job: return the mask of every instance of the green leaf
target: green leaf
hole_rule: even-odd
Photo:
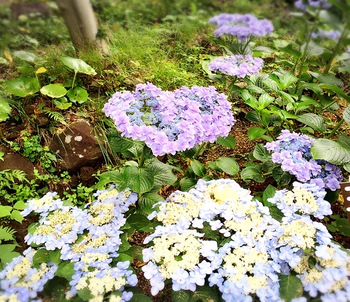
[[[205,175],[206,171],[205,167],[202,163],[195,159],[193,159],[190,161],[190,165],[193,171],[197,176],[202,177]]]
[[[130,301],[131,302],[152,302],[152,300],[139,289],[137,288],[132,288],[129,290],[128,288],[128,292],[129,291],[133,292],[133,295]]]
[[[350,162],[350,149],[345,147],[338,142],[327,139],[320,138],[322,139],[317,139],[312,143],[311,150],[311,154],[314,159],[321,159],[329,162],[336,165],[341,165]]]
[[[313,72],[309,71],[309,75],[310,74],[317,79],[322,83],[326,84],[333,85],[340,87],[341,87],[344,85],[342,81],[334,76],[335,75],[329,74],[324,74],[316,72]]]
[[[193,178],[192,178],[185,177],[180,180],[180,186],[182,191],[188,191],[193,187],[196,185],[197,181]]]
[[[190,291],[180,290],[178,291],[172,291],[172,301],[175,302],[190,302],[192,294]]]
[[[299,51],[293,48],[294,47],[290,44],[287,45],[283,47],[279,47],[280,50],[287,54],[291,55],[295,58],[300,58],[302,55],[303,54]]]
[[[8,119],[10,114],[12,110],[11,107],[6,99],[2,97],[0,97],[0,122],[2,122]]]
[[[265,177],[263,176],[259,170],[253,167],[245,167],[241,172],[241,176],[242,180],[246,181],[253,180],[261,183],[265,181]]]
[[[139,230],[144,226],[150,223],[150,221],[145,215],[139,214],[133,214],[128,217],[127,222],[133,229],[138,230]]]
[[[260,127],[250,127],[247,133],[248,135],[248,139],[250,140],[254,140],[260,138],[264,135],[267,130]]]
[[[234,149],[236,145],[236,141],[235,138],[229,135],[229,136],[225,137],[227,138],[219,137],[216,141],[216,143],[220,144],[222,146],[232,149]]]
[[[86,102],[88,99],[88,92],[84,89],[80,87],[75,87],[70,89],[69,89],[67,93],[67,97],[69,98],[71,102],[76,103],[82,104]]]
[[[340,97],[349,102],[350,102],[350,96],[347,95],[342,89],[337,86],[333,85],[320,83],[319,86],[322,88],[330,91],[337,94]]]
[[[65,87],[60,83],[54,83],[56,84],[51,84],[44,86],[40,89],[40,92],[44,95],[46,95],[52,98],[60,98],[66,95],[67,91]]]
[[[63,98],[53,99],[54,106],[55,105],[58,109],[65,110],[71,107],[72,105],[72,103],[68,101],[69,100],[65,97],[61,97]]]
[[[0,225],[0,242],[2,241],[6,241],[13,240],[15,239],[14,235],[16,232],[15,230],[10,227],[5,227]]]
[[[118,262],[130,261],[128,262],[132,263],[133,261],[133,257],[131,255],[124,253],[119,253],[119,256],[116,258]]]
[[[42,249],[37,250],[33,257],[33,265],[44,263],[46,263],[50,261],[50,252],[45,249],[41,248]]]
[[[23,210],[27,207],[26,203],[22,200],[17,201],[14,205],[13,208],[19,210]]]
[[[268,150],[267,150],[263,144],[257,144],[254,149],[253,152],[253,154],[254,158],[258,160],[263,162],[271,159],[271,157]]]
[[[300,122],[311,127],[312,128],[322,133],[326,131],[326,128],[325,123],[323,117],[320,116],[313,113],[306,113],[301,115],[296,119]]]
[[[343,115],[343,117],[344,121],[348,124],[350,124],[350,106],[349,106],[344,110]]]
[[[22,77],[20,78],[13,79],[6,82],[5,83],[5,90],[8,94],[12,94],[19,97],[25,97],[33,94],[39,91],[39,83],[37,79],[35,78]]]
[[[216,162],[217,165],[221,170],[230,175],[234,175],[238,174],[239,170],[239,166],[237,162],[232,158],[228,157],[220,157]]]
[[[207,301],[214,302],[218,302],[219,300],[219,296],[217,291],[215,287],[210,287],[205,285],[203,286],[197,287],[193,294],[191,301],[196,302],[196,301],[209,302]]]
[[[138,206],[139,213],[141,213],[147,215],[153,212],[154,210],[153,206],[160,200],[158,199],[153,198],[154,195],[152,194],[146,193],[141,196],[139,196],[138,203],[137,202]],[[160,197],[157,193],[156,195],[159,197]],[[163,198],[160,199],[163,200]]]
[[[303,44],[301,48],[301,51],[304,52],[306,47],[307,47],[307,49],[306,51],[308,56],[318,56],[322,54],[325,50],[325,48],[316,43],[311,40],[307,46],[307,44]]]
[[[287,172],[283,171],[280,167],[275,167],[272,171],[272,175],[273,177],[280,186],[284,186],[288,185],[291,181],[291,175]]]
[[[65,278],[66,279],[69,281],[71,280],[74,273],[75,273],[74,266],[74,262],[61,262],[58,266],[58,268],[55,274],[56,276]]]
[[[286,302],[290,302],[293,299],[301,297],[303,293],[303,288],[301,280],[297,277],[293,275],[289,274],[290,275],[279,275],[280,293],[280,297],[286,301]]]
[[[38,63],[42,63],[46,61],[42,58],[36,55],[35,53],[27,51],[21,50],[19,51],[15,51],[13,52],[13,56],[18,58],[29,63],[33,63],[34,64]]]
[[[78,296],[84,301],[88,301],[93,298],[94,298],[94,297],[90,291],[87,287],[84,288],[77,291]]]
[[[263,194],[262,198],[263,202],[264,205],[266,206],[270,204],[268,201],[268,199],[274,197],[275,194],[277,190],[274,186],[270,185],[268,185],[264,191]]]
[[[0,205],[0,218],[10,216],[11,214],[11,212],[13,208],[10,206],[4,206]]]
[[[10,218],[21,223],[22,223],[23,219],[23,216],[22,216],[20,211],[16,210],[13,210],[10,216]]]
[[[114,152],[120,152],[120,153],[128,151],[133,145],[134,143],[132,139],[130,139],[123,137],[118,134],[112,134],[108,136],[108,141],[110,145],[110,146]]]
[[[141,194],[147,192],[151,190],[154,184],[154,176],[149,173],[146,169],[133,166],[127,166],[123,168],[121,175],[125,185],[125,187],[128,187],[133,191],[139,194]]]
[[[156,158],[152,158],[148,163],[147,161],[147,171],[150,171],[154,177],[154,186],[172,185],[177,179],[177,178],[172,171],[173,171],[174,167],[170,166],[172,165],[165,164],[160,161]]]
[[[50,251],[50,261],[51,261],[55,264],[57,265],[63,261],[60,259],[61,255],[61,250],[57,249],[56,249],[52,251]]]
[[[14,252],[14,249],[18,246],[15,244],[1,244],[0,247],[0,259],[2,263],[7,263],[11,262],[12,259],[20,255],[18,252]]]
[[[96,73],[96,71],[89,65],[83,61],[83,60],[66,56],[67,57],[62,57],[61,60],[62,61],[64,65],[73,70],[74,70],[75,73],[81,73],[89,75],[95,75]]]

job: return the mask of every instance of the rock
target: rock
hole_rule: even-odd
[[[0,161],[0,171],[8,169],[11,170],[21,170],[25,172],[26,174],[27,179],[33,179],[35,178],[34,173],[34,165],[30,162],[28,158],[25,157],[18,153],[13,152],[12,150],[1,146],[0,151],[5,153],[4,157],[4,161]]]
[[[70,124],[60,133],[54,136],[49,147],[52,152],[56,154],[58,160],[57,165],[58,170],[67,170],[69,171],[76,170],[84,166],[94,165],[104,157],[94,133],[93,127],[85,120],[78,120]]]

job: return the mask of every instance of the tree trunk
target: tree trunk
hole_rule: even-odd
[[[96,37],[98,30],[98,26],[96,18],[94,14],[90,0],[55,0],[58,6],[64,19],[66,25],[68,29],[70,36],[74,46],[78,51],[88,47],[96,47]]]

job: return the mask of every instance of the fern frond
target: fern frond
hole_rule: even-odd
[[[3,227],[5,226],[0,226],[0,242],[2,241],[15,240],[14,234],[16,233],[16,230],[9,226]]]
[[[48,115],[48,117],[51,119],[57,122],[63,123],[63,124],[65,123],[65,119],[63,115],[59,112],[55,111],[51,111],[47,109],[43,111]]]

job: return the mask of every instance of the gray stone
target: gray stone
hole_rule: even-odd
[[[65,128],[58,134],[54,136],[49,146],[51,151],[56,154],[58,160],[57,165],[58,170],[68,170],[70,171],[78,169],[84,166],[92,165],[102,159],[103,155],[94,133],[93,127],[85,120],[77,120]]]
[[[28,158],[25,157],[18,153],[16,153],[10,149],[1,146],[0,151],[5,153],[4,156],[4,161],[0,161],[0,171],[5,170],[21,170],[25,172],[26,174],[27,179],[34,179],[34,165],[30,162]]]

